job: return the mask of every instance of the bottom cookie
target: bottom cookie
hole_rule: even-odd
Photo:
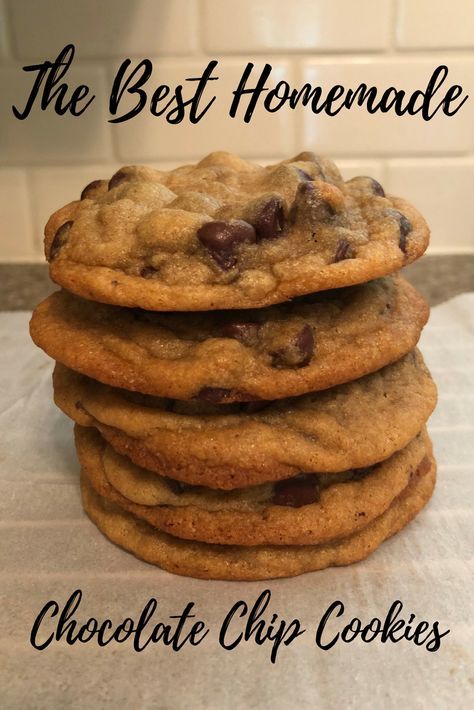
[[[431,465],[431,443],[425,430],[421,432],[409,445],[386,460],[368,469],[342,472],[338,474],[313,474],[286,480],[284,489],[280,483],[227,491],[183,485],[136,466],[127,458],[115,452],[94,428],[75,426],[75,443],[82,470],[97,494],[159,530],[176,537],[208,543],[243,546],[272,545],[316,545],[325,544],[353,534],[380,516],[405,489],[417,469],[421,467],[428,471]]]
[[[431,466],[424,475],[415,475],[410,483],[383,514],[362,530],[335,543],[310,546],[264,546],[254,547],[226,546],[181,540],[159,531],[96,494],[83,474],[81,478],[81,487],[84,509],[102,533],[112,541],[145,561],[179,575],[208,579],[237,580],[258,580],[293,576],[334,566],[344,566],[363,559],[376,549],[382,542],[400,530],[413,519],[431,497],[436,477],[436,463],[431,457]]]

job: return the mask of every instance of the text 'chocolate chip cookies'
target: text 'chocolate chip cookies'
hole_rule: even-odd
[[[148,562],[175,573],[205,578],[253,580],[296,575],[363,559],[418,514],[433,490],[436,468],[425,425],[436,403],[436,389],[416,345],[429,312],[421,295],[396,272],[425,252],[430,233],[423,219],[409,203],[386,194],[379,182],[364,176],[344,182],[334,163],[308,152],[264,168],[230,154],[216,152],[197,163],[166,172],[138,166],[121,168],[108,180],[96,180],[85,187],[80,199],[54,212],[45,229],[45,248],[52,278],[64,288],[39,305],[31,318],[31,338],[57,362],[53,378],[55,403],[76,423],[76,447],[82,469],[81,487],[85,511],[108,538]]]

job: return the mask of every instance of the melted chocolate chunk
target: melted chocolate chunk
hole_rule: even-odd
[[[73,225],[73,221],[68,221],[61,225],[56,232],[51,244],[49,252],[48,261],[52,261],[57,255],[62,247],[66,244],[71,226]]]
[[[290,342],[287,347],[281,348],[272,354],[272,364],[274,367],[283,368],[289,367],[294,368],[301,368],[308,365],[313,355],[314,349],[314,336],[312,328],[307,323],[303,327]]]
[[[406,255],[407,245],[407,238],[408,234],[412,231],[413,227],[409,219],[403,214],[399,211],[394,209],[390,209],[386,211],[386,215],[395,219],[398,221],[400,233],[399,243],[399,247],[402,252]]]
[[[114,188],[123,182],[127,181],[128,177],[127,173],[120,168],[110,179],[108,185],[108,189],[110,190]]]
[[[412,226],[410,221],[404,215],[400,213],[400,231],[399,248],[405,255],[407,251],[407,236],[412,230]]]
[[[248,322],[235,322],[226,324],[222,327],[221,332],[222,337],[235,339],[244,344],[251,344],[256,340],[260,326],[256,323]]]
[[[280,481],[274,484],[274,490],[272,500],[272,504],[298,508],[318,501],[320,496],[320,491],[316,476],[311,474],[304,475]]]
[[[407,236],[412,230],[412,225],[411,223],[406,216],[399,212],[400,216],[400,231],[403,236]]]
[[[384,189],[380,183],[376,180],[374,178],[370,178],[371,182],[372,190],[374,194],[383,197],[385,197],[385,193]]]
[[[258,240],[275,238],[279,236],[283,230],[284,224],[284,208],[282,199],[274,197],[263,204],[260,210],[253,220],[253,225],[255,229]]]
[[[307,323],[295,338],[295,344],[300,353],[302,358],[298,364],[299,368],[305,366],[310,362],[314,349],[314,336],[312,328]]]
[[[296,170],[300,179],[304,180],[309,181],[313,180],[314,178],[310,176],[307,172],[299,168],[296,168]]]
[[[378,181],[371,177],[367,176],[357,176],[348,181],[348,183],[353,183],[360,186],[363,189],[369,190],[374,194],[378,196],[385,197],[385,192],[382,186]]]
[[[355,254],[354,250],[352,246],[347,239],[343,238],[338,243],[334,259],[334,262],[338,262],[344,260],[353,258]]]
[[[91,182],[87,185],[84,188],[81,193],[80,197],[81,201],[92,196],[96,189],[100,187],[103,181],[98,179]]]
[[[198,230],[197,235],[199,240],[209,251],[211,256],[223,269],[228,270],[237,264],[237,259],[234,253],[235,248],[241,244],[246,243],[254,243],[257,239],[255,230],[253,226],[246,222],[241,220],[237,220],[233,222],[212,221],[205,224]]]

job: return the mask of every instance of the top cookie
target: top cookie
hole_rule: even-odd
[[[70,203],[53,214],[45,228],[45,251],[52,279],[70,291],[89,299],[113,304],[155,310],[203,310],[260,307],[284,301],[293,296],[364,282],[391,273],[422,255],[428,245],[429,229],[420,214],[404,200],[386,195],[378,182],[365,176],[344,182],[334,163],[306,152],[288,160],[264,168],[224,152],[215,152],[194,165],[187,165],[168,172],[137,166],[123,167],[108,181],[96,180],[85,188],[79,201]]]

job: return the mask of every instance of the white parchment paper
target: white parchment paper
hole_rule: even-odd
[[[72,442],[72,424],[53,406],[50,379],[52,364],[28,339],[28,313],[0,313],[1,370],[0,581],[1,592],[0,705],[6,708],[334,708],[466,708],[474,705],[473,626],[474,382],[474,294],[465,294],[434,309],[420,345],[439,388],[439,405],[429,425],[439,465],[438,484],[432,501],[416,521],[365,561],[352,567],[327,570],[292,579],[262,583],[227,583],[179,578],[141,562],[105,540],[81,511],[78,487],[78,468]],[[157,643],[138,654],[129,642],[100,648],[94,643],[68,645],[62,640],[39,652],[30,645],[30,632],[36,616],[47,600],[56,600],[61,607],[76,588],[82,589],[83,599],[75,617],[82,622],[92,616],[117,622],[128,616],[136,619],[150,596],[159,600],[154,623],[180,613],[190,600],[197,618],[204,621],[211,632],[197,648],[187,645],[178,652]],[[340,599],[345,605],[344,615],[329,625],[333,635],[355,616],[367,623],[375,616],[383,620],[393,600],[403,601],[403,617],[415,614],[417,621],[439,622],[441,630],[451,629],[435,654],[409,642],[336,643],[328,652],[316,647],[313,632],[330,603]],[[280,647],[275,665],[270,662],[271,644],[256,645],[252,639],[229,652],[219,645],[218,634],[224,617],[235,602],[244,599],[250,606],[266,587],[273,595],[265,619],[299,619],[307,631],[287,647]],[[245,627],[245,619],[234,623],[235,635]],[[43,638],[55,629],[53,621],[48,621]]]

